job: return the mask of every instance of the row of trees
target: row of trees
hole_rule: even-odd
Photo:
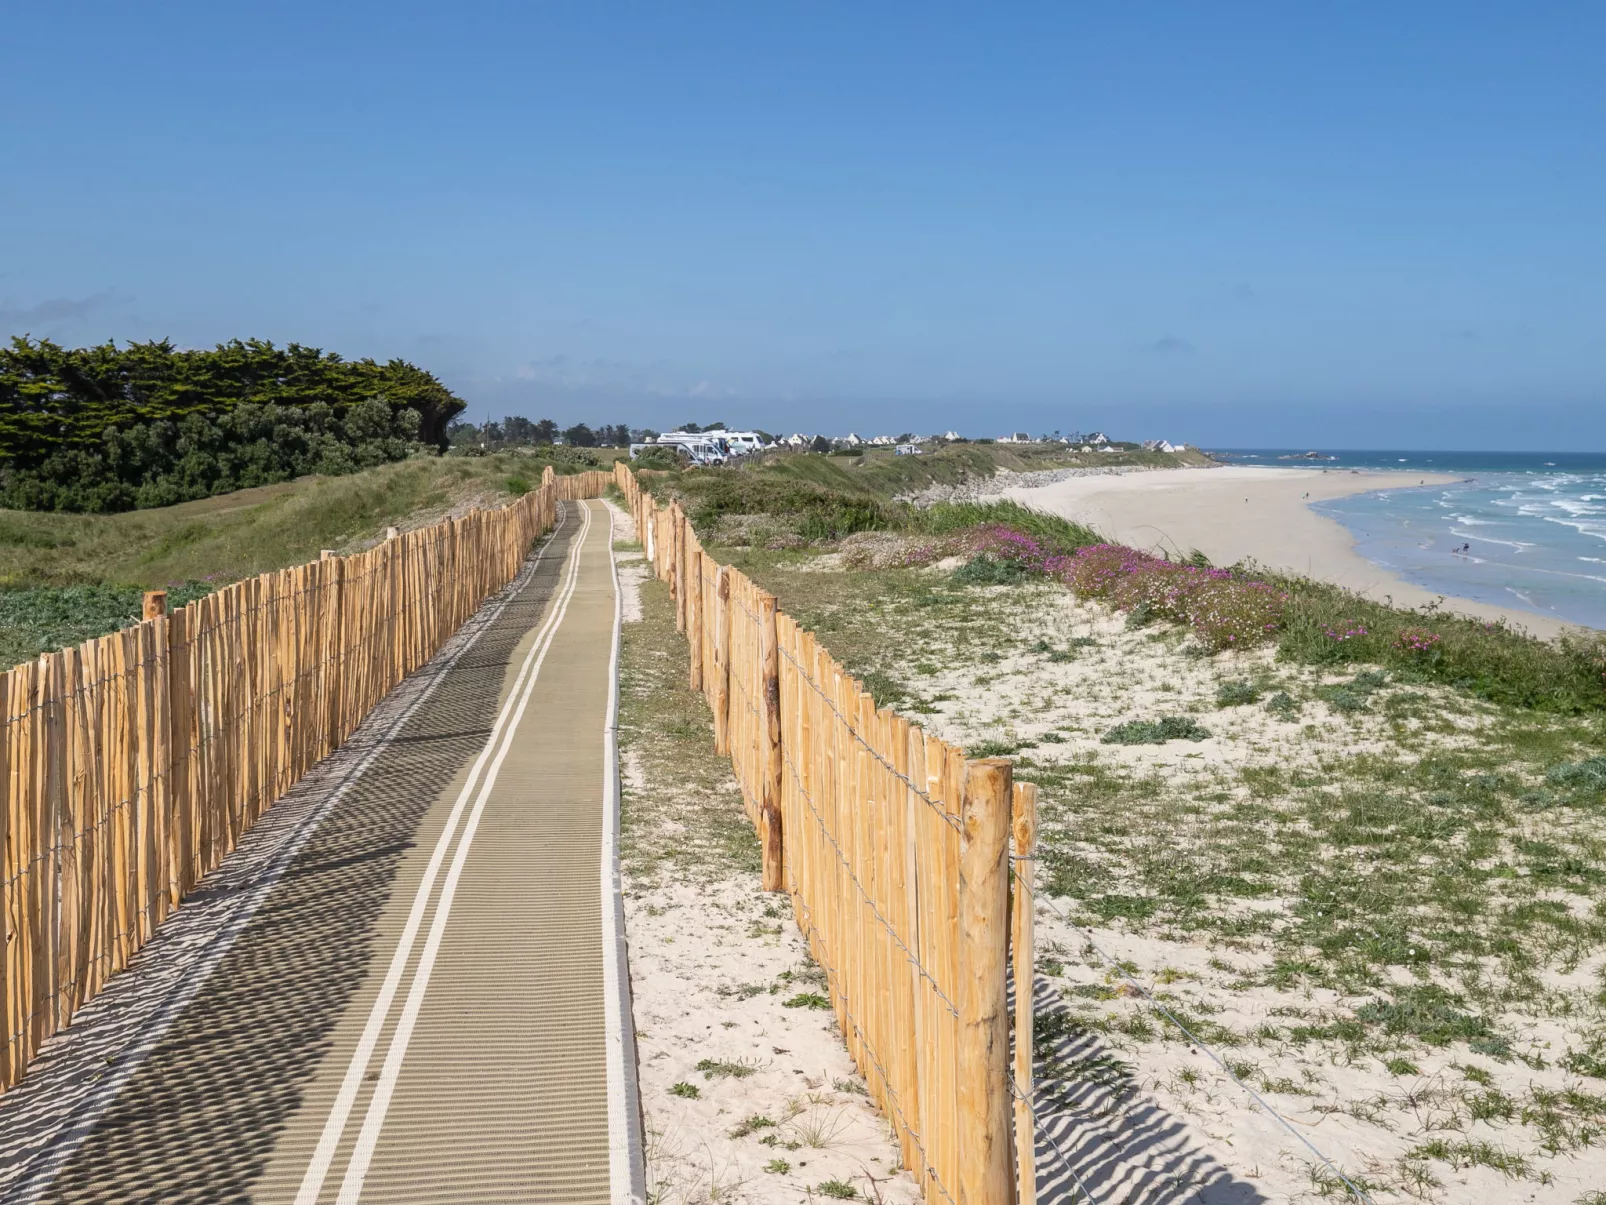
[[[625,447],[632,442],[632,431],[626,424],[604,425],[595,429],[583,423],[560,429],[555,421],[547,418],[534,421],[521,416],[508,416],[499,421],[491,420],[479,425],[467,422],[453,422],[448,429],[448,438],[453,449],[495,451],[519,447],[561,443],[575,447]],[[637,430],[634,435],[641,438],[656,436],[656,432]]]
[[[49,341],[17,338],[0,351],[0,506],[43,510],[110,511],[165,505],[311,473],[338,474],[445,448],[448,423],[465,407],[433,374],[404,361],[343,360],[339,355],[293,344],[280,348],[261,340],[234,341],[209,350],[180,351],[167,341],[68,349]]]

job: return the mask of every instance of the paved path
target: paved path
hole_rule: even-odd
[[[0,1099],[0,1200],[7,1202],[502,1202],[628,1202],[641,1191],[633,1058],[612,856],[617,800],[613,739],[618,610],[607,509],[599,502],[566,503],[560,527],[516,581],[382,705],[349,743],[276,806],[128,970],[46,1050],[22,1086]]]

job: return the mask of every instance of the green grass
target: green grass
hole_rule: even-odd
[[[712,719],[701,693],[689,689],[687,644],[675,629],[673,605],[666,585],[651,578],[641,584],[642,621],[623,625],[620,655],[620,751],[633,770],[624,778],[621,800],[621,855],[627,872],[642,889],[662,881],[705,881],[737,873],[757,873],[761,865],[760,846],[742,807],[741,793],[732,781],[729,760],[714,753]]]
[[[195,596],[198,582],[213,586],[316,559],[324,547],[351,552],[380,538],[387,526],[410,527],[473,499],[483,505],[503,505],[516,494],[515,484],[539,480],[540,466],[527,456],[504,454],[484,457],[419,458],[346,476],[302,479],[162,508],[101,515],[0,511],[0,666],[115,630],[138,612],[137,594],[144,589],[168,588],[171,602]]]
[[[1385,666],[1401,682],[1443,683],[1488,700],[1541,711],[1571,713],[1606,710],[1606,636],[1565,638],[1555,643],[1533,638],[1506,626],[1453,616],[1434,609],[1410,611],[1388,607],[1328,584],[1292,577],[1272,579],[1292,596],[1283,630],[1277,636],[1278,656],[1286,661],[1341,668],[1350,664]],[[1422,654],[1399,647],[1399,637],[1406,628],[1427,628],[1441,638],[1431,651]],[[1335,642],[1327,630],[1343,631],[1363,627],[1366,635]]]

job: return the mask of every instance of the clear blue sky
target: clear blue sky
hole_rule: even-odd
[[[1234,445],[1606,448],[1606,4],[1515,4],[781,5],[52,3],[10,6],[0,56],[0,334],[28,331],[72,343],[164,337],[192,346],[249,335],[425,364],[485,414],[666,425],[689,419],[811,430],[1078,428]]]

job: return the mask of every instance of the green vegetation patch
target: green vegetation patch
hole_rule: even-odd
[[[1118,725],[1106,732],[1101,739],[1101,743],[1126,745],[1159,744],[1172,740],[1201,741],[1210,737],[1210,732],[1190,717],[1180,716],[1169,716],[1153,721],[1134,720]]]
[[[107,634],[140,620],[143,591],[136,587],[85,585],[60,589],[38,588],[0,592],[0,667],[6,667]],[[190,581],[168,587],[168,609],[174,610],[212,592],[213,582]]]

